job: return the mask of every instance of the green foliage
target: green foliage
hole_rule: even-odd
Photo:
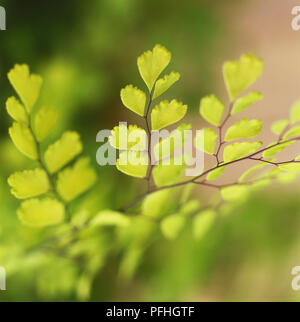
[[[261,132],[262,128],[262,121],[258,120],[253,120],[249,121],[246,117],[240,121],[236,123],[231,127],[227,130],[225,137],[225,141],[232,141],[242,139],[255,137],[256,136]]]
[[[261,93],[254,91],[253,91],[248,94],[236,100],[236,101],[233,106],[233,108],[231,112],[231,115],[233,115],[243,111],[244,110],[255,103],[263,99],[263,95]]]
[[[226,146],[224,150],[224,161],[225,163],[244,158],[250,155],[258,150],[258,148],[262,146],[262,142],[244,142],[240,143],[236,143]]]
[[[214,95],[210,95],[210,96],[205,97],[201,100],[200,105],[200,113],[203,118],[207,121],[213,125],[218,126],[220,125],[221,121],[225,108],[224,104]]]
[[[206,153],[213,155],[215,151],[215,148],[218,136],[216,132],[212,129],[211,128],[207,128],[203,129],[204,133],[203,132],[204,138],[204,149],[201,145],[202,132],[198,132],[196,137],[195,140],[195,145],[197,149],[202,150]]]

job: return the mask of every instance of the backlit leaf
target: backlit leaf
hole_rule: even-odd
[[[224,162],[230,162],[247,156],[257,151],[260,146],[261,148],[262,142],[243,142],[241,143],[236,143],[226,146],[224,150]]]
[[[250,120],[246,118],[245,118],[240,121],[236,123],[227,130],[225,137],[225,141],[230,141],[242,139],[247,138],[251,138],[256,136],[261,132],[262,128],[262,121],[258,120]]]
[[[174,83],[180,79],[180,74],[177,72],[172,72],[168,75],[166,75],[162,78],[157,81],[155,85],[155,89],[153,95],[153,99],[154,99],[161,95],[169,89]]]
[[[237,114],[255,103],[255,102],[259,101],[263,99],[263,95],[261,93],[254,91],[251,92],[243,97],[239,98],[235,103],[231,112],[231,115]]]
[[[179,102],[175,99],[170,102],[166,100],[161,102],[153,108],[151,115],[151,118],[152,130],[159,130],[167,126],[175,123],[181,120],[185,115],[187,111],[187,105],[183,105],[183,103]]]
[[[39,95],[40,90],[42,83],[42,78],[38,75],[30,74],[29,67],[26,65],[15,65],[13,69],[8,73],[8,78],[10,82],[18,94],[25,106],[28,113],[30,113],[33,107],[36,102]]]
[[[53,144],[49,146],[45,153],[44,158],[48,169],[51,173],[55,173],[72,160],[76,156],[81,153],[82,149],[82,144],[79,136],[77,132],[65,132],[60,139]]]
[[[296,126],[292,128],[288,131],[287,132],[284,136],[283,138],[286,139],[293,137],[299,136],[300,134],[300,125]]]
[[[143,116],[145,112],[146,98],[146,97],[145,93],[136,87],[133,87],[133,85],[127,85],[126,87],[121,90],[121,99],[124,106],[141,116]]]
[[[264,68],[264,62],[258,58],[253,54],[242,55],[239,61],[230,61],[225,63],[223,67],[223,71],[225,83],[230,97],[231,101],[234,101],[240,94],[254,83],[259,77],[262,73]]]
[[[177,214],[174,214],[163,219],[160,225],[161,230],[165,238],[171,240],[175,240],[182,229],[184,225],[186,220],[184,217]]]
[[[14,97],[10,97],[6,102],[6,108],[9,115],[16,121],[20,123],[23,123],[28,124],[28,117],[24,108],[22,104]]]
[[[37,199],[31,199],[23,202],[17,212],[19,218],[23,224],[34,227],[42,227],[59,224],[64,221],[65,213],[64,207],[62,203],[61,203],[55,199],[46,198],[41,200]]]
[[[257,164],[256,164],[244,172],[240,177],[238,181],[240,182],[238,183],[242,183],[257,170],[258,170],[267,166],[268,164],[264,162],[262,162]]]
[[[58,114],[55,109],[42,107],[37,113],[35,116],[34,121],[34,127],[36,136],[38,141],[41,142],[44,140],[56,124],[58,119]]]
[[[139,178],[143,178],[146,176],[148,168],[148,157],[147,153],[131,151],[125,151],[121,153],[120,152],[119,158],[117,161],[116,165],[117,169],[127,175]]]
[[[73,167],[70,167],[60,172],[58,176],[57,186],[57,190],[60,195],[65,201],[69,202],[71,201],[90,188],[95,182],[97,177],[95,171],[90,166],[88,158],[82,158],[77,161]]]
[[[92,227],[97,226],[122,226],[120,227],[128,226],[130,223],[130,219],[126,216],[123,214],[116,211],[108,210],[104,210],[100,212],[92,219],[92,220],[90,224]]]
[[[266,158],[270,157],[280,152],[287,147],[292,144],[296,142],[294,141],[290,141],[288,142],[283,142],[277,145],[276,146],[277,142],[272,143],[268,146],[271,146],[276,145],[275,146],[268,149],[263,152],[263,157]]]
[[[221,189],[221,195],[224,200],[227,201],[233,202],[234,201],[242,201],[246,199],[249,193],[249,187],[248,187],[244,185],[235,185],[231,186],[225,187]]]
[[[215,152],[215,147],[218,136],[216,132],[213,130],[209,128],[204,128],[203,131],[204,132],[198,131],[195,138],[195,146],[196,148],[205,152],[211,155],[213,155]],[[201,141],[204,134],[204,149],[203,149]]]
[[[153,87],[155,82],[164,69],[167,67],[171,59],[171,53],[167,49],[160,45],[156,45],[152,51],[147,51],[140,56],[138,58],[137,62],[139,71],[142,78],[146,84],[150,92]]]
[[[215,126],[219,126],[221,122],[224,111],[225,108],[223,103],[214,95],[210,95],[205,97],[201,99],[200,106],[200,113],[201,115],[206,121]]]
[[[196,216],[195,217],[193,221],[193,232],[195,239],[199,240],[203,238],[205,234],[209,231],[213,224],[215,220],[216,216],[216,212],[214,210],[208,209],[210,210],[205,210],[201,212]]]
[[[206,180],[210,181],[218,179],[224,172],[226,168],[226,166],[223,166],[218,168],[214,170],[213,170],[207,174]]]
[[[300,121],[300,100],[297,101],[292,105],[290,115],[290,119],[292,124],[296,123],[296,122]]]
[[[33,136],[31,132],[27,126],[23,124],[15,122],[14,121],[13,125],[9,129],[9,133],[11,138],[17,149],[29,158],[35,160],[38,158],[36,144]]]
[[[271,127],[272,132],[277,135],[280,135],[285,128],[286,128],[289,123],[290,122],[286,119],[282,119],[282,120],[277,121],[272,124]]]

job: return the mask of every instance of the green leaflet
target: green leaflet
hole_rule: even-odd
[[[226,168],[226,166],[223,166],[218,168],[214,170],[213,170],[207,174],[206,180],[210,181],[218,179],[224,172]]]
[[[65,132],[61,138],[53,144],[49,146],[45,153],[44,158],[48,169],[51,173],[55,173],[68,163],[79,154],[82,152],[82,144],[79,136],[77,132]]]
[[[262,162],[257,164],[256,164],[249,169],[244,172],[240,177],[238,181],[240,182],[238,183],[244,183],[247,178],[253,174],[256,170],[266,167],[268,164],[269,163]],[[270,159],[269,161],[271,161]]]
[[[183,103],[179,102],[175,99],[170,102],[166,100],[161,102],[153,108],[151,115],[151,118],[152,130],[159,130],[167,126],[175,123],[181,120],[185,115],[187,111],[187,105],[183,105]]]
[[[109,138],[110,144],[116,149],[122,150],[145,151],[147,146],[147,135],[144,129],[142,129],[135,125],[131,125],[127,126],[123,124],[119,126],[114,127]]]
[[[195,138],[195,147],[200,150],[204,151],[204,152],[209,154],[212,155],[215,153],[215,147],[218,136],[216,132],[213,130],[209,128],[205,128],[204,127],[203,132],[197,132],[197,134]],[[204,148],[203,150],[201,139],[202,141],[202,136],[204,136]]]
[[[223,67],[224,80],[230,97],[231,101],[233,101],[245,90],[249,87],[259,78],[263,71],[264,67],[263,61],[258,58],[253,54],[241,55],[240,61],[230,61],[225,63]]]
[[[120,152],[119,158],[116,165],[117,169],[127,175],[139,178],[143,178],[146,177],[149,163],[147,153],[145,153],[137,151],[125,151],[121,153]]]
[[[41,142],[45,139],[56,124],[58,119],[58,114],[55,109],[51,108],[42,107],[37,113],[35,116],[34,121],[34,126],[35,134],[37,138],[38,141]]]
[[[300,163],[285,163],[287,164],[282,164],[278,166],[280,170],[290,171],[295,172],[300,172]]]
[[[93,227],[118,226],[123,227],[128,226],[130,223],[130,218],[129,218],[123,214],[115,211],[109,210],[104,210],[100,212],[91,220],[90,226]]]
[[[288,142],[283,142],[273,147],[268,149],[263,152],[263,157],[266,158],[270,157],[280,152],[287,147],[292,144],[296,142],[297,141],[290,141]],[[272,143],[268,146],[272,146],[278,143],[276,142]]]
[[[290,115],[290,119],[292,124],[296,123],[296,122],[300,121],[300,100],[297,101],[292,105]]]
[[[157,81],[155,85],[155,89],[153,95],[153,99],[154,99],[161,95],[169,89],[174,83],[180,79],[180,74],[177,72],[172,72],[168,75],[166,75],[162,78]]]
[[[65,201],[69,202],[71,201],[87,190],[96,182],[97,176],[94,170],[90,166],[88,158],[82,158],[77,161],[73,167],[70,167],[60,172],[58,176],[57,186],[57,190],[60,195]]]
[[[13,69],[8,73],[8,78],[11,84],[12,85],[24,104],[28,113],[30,114],[34,105],[37,101],[42,83],[43,82],[41,77],[37,75],[31,74],[30,76],[29,67],[26,65],[15,65]]]
[[[50,188],[48,177],[45,171],[41,169],[36,169],[34,170],[26,170],[22,172],[18,172],[11,175],[8,179],[8,184],[12,187],[11,192],[16,198],[20,199],[24,199],[38,196],[47,192],[51,189]]]
[[[223,103],[214,95],[210,95],[205,97],[201,99],[200,106],[200,113],[201,115],[206,121],[215,126],[220,126],[225,107]]]
[[[62,204],[55,199],[46,198],[44,199],[31,199],[23,202],[17,212],[19,218],[25,225],[35,227],[42,227],[54,225],[58,224],[64,221],[65,212],[63,204]]]
[[[244,110],[255,103],[263,99],[263,95],[260,93],[256,91],[253,91],[248,94],[236,100],[236,101],[232,109],[231,114],[232,115],[236,114]]]
[[[242,201],[246,199],[248,197],[249,193],[249,187],[248,187],[244,185],[235,185],[231,186],[225,187],[221,189],[221,194],[222,198],[226,201],[232,202],[237,201]]]
[[[174,214],[163,219],[160,225],[161,230],[165,238],[170,240],[174,240],[177,238],[185,223],[186,219],[182,216],[178,214]]]
[[[138,58],[137,62],[139,71],[142,78],[146,84],[150,93],[157,79],[162,72],[168,65],[171,59],[171,53],[167,49],[160,45],[156,45],[152,51],[147,51],[140,56]]]
[[[271,130],[274,134],[279,135],[283,132],[284,129],[288,126],[289,122],[287,119],[283,119],[275,122],[271,125]]]
[[[196,240],[198,240],[202,239],[212,226],[216,218],[216,212],[213,210],[205,210],[196,215],[193,221],[193,233]]]
[[[30,159],[37,160],[38,157],[36,144],[31,132],[27,126],[20,123],[14,122],[12,126],[12,127],[9,128],[9,133],[11,138],[17,149]]]
[[[24,124],[28,125],[28,117],[24,108],[22,104],[14,97],[11,97],[7,99],[6,104],[6,108],[9,115],[16,121],[20,123],[24,123]]]
[[[121,90],[121,99],[124,106],[141,116],[143,116],[145,112],[146,98],[146,97],[145,93],[136,87],[133,87],[133,85],[127,85],[126,87]]]
[[[260,146],[261,148],[262,142],[243,142],[241,143],[236,143],[226,146],[224,150],[224,161],[225,163],[233,161],[239,159],[243,158],[257,151]]]
[[[286,139],[293,137],[298,136],[300,135],[300,125],[296,126],[292,128],[288,131],[287,132],[284,136],[283,138]]]
[[[247,138],[251,138],[256,136],[261,132],[262,128],[262,121],[258,120],[250,120],[247,118],[245,118],[240,121],[236,123],[227,130],[225,137],[225,141],[230,141],[242,139]]]
[[[154,152],[156,160],[159,160],[164,159],[172,154],[176,151],[179,150],[181,151],[184,146],[185,143],[188,138],[188,135],[184,133],[192,128],[191,124],[187,124],[183,123],[176,128],[176,129],[171,132],[169,136],[163,139],[158,143],[154,146]]]

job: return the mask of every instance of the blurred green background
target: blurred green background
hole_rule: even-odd
[[[225,98],[221,75],[221,67],[224,60],[237,58],[244,51],[256,51],[266,62],[266,77],[258,85],[260,90],[270,93],[275,90],[268,84],[274,80],[273,86],[282,88],[270,70],[288,49],[293,50],[298,35],[291,33],[289,15],[293,1],[268,1],[262,6],[261,1],[221,0],[210,1],[190,0],[179,2],[168,0],[109,0],[69,1],[7,0],[0,3],[7,11],[7,31],[0,31],[0,187],[0,261],[5,258],[8,264],[7,292],[0,292],[0,301],[90,300],[95,301],[128,300],[205,300],[299,300],[300,294],[291,289],[291,269],[300,262],[300,216],[299,185],[276,186],[253,197],[245,204],[236,208],[230,215],[220,219],[208,235],[199,242],[195,242],[188,227],[176,241],[168,242],[157,232],[141,257],[134,253],[128,256],[139,260],[125,279],[119,276],[122,246],[116,241],[111,243],[111,231],[89,238],[86,255],[98,253],[96,268],[88,296],[78,296],[79,284],[85,285],[81,274],[85,266],[85,257],[76,262],[63,255],[58,257],[45,253],[18,258],[25,245],[37,245],[49,232],[32,230],[22,226],[17,218],[16,212],[19,202],[10,194],[6,179],[11,173],[32,166],[13,146],[8,136],[8,128],[11,122],[5,110],[5,100],[14,93],[5,76],[15,63],[28,63],[33,72],[43,76],[44,84],[39,104],[54,106],[60,112],[60,124],[52,138],[58,138],[64,129],[76,130],[81,134],[85,149],[85,154],[89,155],[99,175],[99,181],[89,197],[81,200],[88,210],[95,211],[107,208],[116,209],[133,198],[141,188],[141,183],[120,173],[113,167],[97,167],[95,157],[98,146],[95,140],[97,132],[104,128],[111,129],[120,121],[136,122],[133,115],[123,108],[119,96],[120,89],[129,83],[142,87],[136,64],[136,57],[157,43],[162,44],[172,52],[173,58],[169,69],[179,71],[182,78],[170,92],[170,97],[175,97],[189,105],[190,119],[201,127],[203,123],[197,111],[201,96],[214,92]],[[297,97],[299,76],[294,76],[290,89],[277,94],[285,99],[287,106],[273,105],[277,98],[266,95],[267,104],[261,103],[255,113],[266,107],[266,112],[259,115],[268,122],[287,114],[287,107]],[[281,65],[277,73],[284,78],[297,72]],[[266,28],[257,34],[252,32],[261,20],[265,16]],[[282,21],[285,42],[279,44],[278,24]],[[275,14],[265,15],[271,2],[273,11],[284,12],[279,20]],[[193,197],[200,200],[204,190],[196,190]],[[297,62],[290,56],[288,66]]]

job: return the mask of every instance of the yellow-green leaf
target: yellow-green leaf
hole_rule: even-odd
[[[195,138],[195,146],[196,148],[209,154],[212,155],[215,153],[215,147],[218,136],[216,132],[213,130],[209,128],[206,128],[202,130],[204,131],[198,131]],[[204,147],[201,145],[203,145],[201,140],[203,139],[203,135],[204,137]]]
[[[167,49],[160,45],[156,45],[152,51],[148,51],[139,56],[137,62],[139,71],[142,78],[146,84],[150,92],[151,91],[157,79],[162,72],[168,65],[171,59],[171,53]]]
[[[40,90],[42,83],[42,79],[39,75],[31,74],[27,65],[15,65],[13,69],[8,73],[8,78],[10,82],[14,88],[24,104],[28,113],[31,113],[32,109],[38,98]]]
[[[271,125],[271,130],[274,134],[279,135],[283,132],[284,129],[288,126],[289,122],[287,119],[283,119],[275,122]]]
[[[225,187],[221,189],[221,195],[224,200],[227,201],[231,202],[236,201],[242,201],[246,199],[248,197],[249,193],[249,187],[248,187],[244,185],[235,185],[231,186]]]
[[[137,151],[125,151],[121,153],[120,152],[119,158],[117,161],[116,165],[117,169],[127,175],[139,178],[143,178],[146,176],[148,168],[148,157],[147,153]]]
[[[199,240],[203,238],[208,231],[209,231],[215,220],[216,216],[216,212],[212,209],[208,209],[201,212],[195,216],[194,220],[193,221],[193,232],[195,239]]]
[[[41,200],[37,199],[31,199],[23,202],[17,212],[19,218],[23,224],[34,227],[42,227],[59,224],[64,221],[65,213],[64,207],[62,203],[61,203],[55,199],[46,198]]]
[[[187,105],[183,105],[183,103],[179,102],[175,99],[170,102],[166,100],[155,106],[151,114],[152,130],[159,130],[167,126],[175,123],[181,120],[185,115],[187,111]]]
[[[253,166],[244,172],[240,177],[238,181],[240,183],[242,183],[257,170],[265,167],[269,164],[265,162],[260,162],[262,163],[259,163]],[[268,160],[271,161],[273,160]]]
[[[290,116],[291,123],[293,124],[299,121],[300,121],[300,100],[298,100],[292,105],[291,109]]]
[[[130,224],[130,220],[128,217],[121,213],[115,211],[109,210],[104,210],[100,212],[92,219],[92,220],[90,224],[92,226],[117,226],[124,227],[129,225]]]
[[[225,137],[225,141],[230,141],[242,139],[247,138],[251,138],[256,136],[261,132],[262,128],[262,121],[258,120],[250,120],[247,118],[245,118],[240,121],[236,123],[227,130]]]
[[[53,144],[49,146],[45,153],[44,158],[48,169],[51,173],[55,173],[68,163],[77,155],[81,153],[82,149],[82,144],[79,136],[77,132],[65,132],[61,138]]]
[[[224,150],[224,162],[230,162],[238,159],[243,158],[257,151],[260,146],[261,148],[262,142],[243,142],[241,143],[236,143],[226,146]]]
[[[223,103],[214,95],[210,95],[205,97],[201,99],[200,106],[200,113],[201,115],[206,121],[215,126],[219,126],[221,122],[224,111],[225,108]]]
[[[57,190],[62,198],[69,203],[71,201],[87,190],[95,183],[97,176],[93,168],[90,167],[89,160],[86,158],[82,158],[77,161],[73,167],[70,167],[60,172],[58,176],[57,186]]]
[[[186,218],[177,214],[174,214],[163,219],[160,225],[161,230],[165,238],[171,240],[175,240],[185,224]]]
[[[226,166],[223,166],[218,168],[214,170],[213,170],[207,174],[206,180],[210,181],[218,179],[224,172],[226,168]]]
[[[242,111],[252,105],[256,102],[261,100],[263,99],[263,95],[260,93],[256,91],[253,91],[243,97],[239,98],[235,103],[231,112],[231,115],[233,115]]]
[[[145,93],[136,87],[133,87],[133,85],[127,85],[126,87],[121,90],[121,99],[124,106],[141,116],[143,116],[145,112],[146,98],[146,97]]]
[[[34,121],[34,128],[36,136],[38,141],[41,142],[45,139],[56,124],[58,119],[58,114],[56,110],[52,108],[48,108],[42,107],[37,113],[35,116]]]
[[[28,117],[24,108],[22,104],[14,97],[10,97],[6,102],[6,106],[8,114],[16,121],[22,123],[28,124]]]
[[[11,128],[10,126],[9,133],[11,138],[17,149],[29,158],[35,160],[38,158],[36,143],[32,134],[28,127],[25,125],[20,123],[14,122],[12,126]]]
[[[277,142],[272,143],[268,146],[272,148],[270,148],[264,151],[263,153],[263,157],[266,158],[270,157],[280,152],[287,147],[292,144],[296,142],[294,141],[290,141],[288,142],[283,142],[277,145]],[[276,146],[272,147],[271,146],[275,145]]]
[[[230,61],[225,63],[223,67],[224,80],[230,97],[231,101],[233,101],[245,90],[249,87],[259,78],[263,71],[264,67],[263,61],[258,58],[253,54],[245,54],[241,56],[240,61]]]
[[[286,139],[293,137],[299,136],[300,134],[300,125],[296,126],[292,128],[288,131],[287,132],[284,136],[283,138]]]
[[[177,72],[172,72],[168,75],[166,75],[162,78],[157,81],[155,85],[155,89],[153,95],[153,99],[154,99],[161,95],[169,89],[174,83],[180,79],[180,74]]]
[[[145,151],[147,146],[147,135],[144,129],[142,129],[135,125],[129,125],[128,128],[125,124],[121,124],[121,125],[114,127],[109,138],[110,144],[116,149],[122,150]]]
[[[45,171],[41,169],[37,169],[33,170],[26,170],[22,172],[18,172],[11,175],[8,179],[8,183],[11,188],[11,192],[16,198],[23,199],[34,197],[45,193],[49,191],[50,187],[48,177]]]

